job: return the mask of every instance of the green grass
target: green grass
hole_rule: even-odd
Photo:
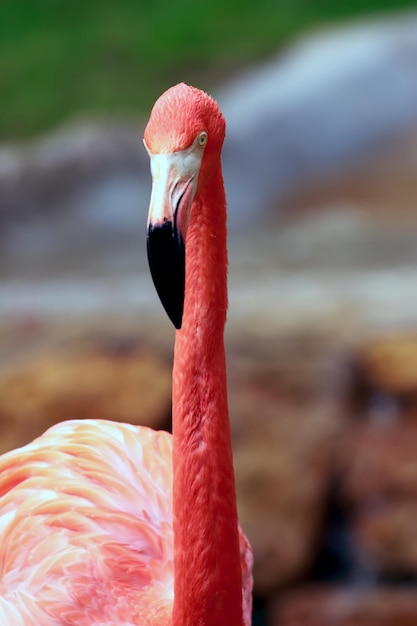
[[[133,0],[0,0],[0,140],[31,136],[55,126],[76,115],[97,115],[117,113],[146,113],[158,94],[174,82],[186,80],[209,90],[218,81],[246,64],[257,62],[287,44],[292,38],[317,27],[367,15],[417,6],[415,0]]]

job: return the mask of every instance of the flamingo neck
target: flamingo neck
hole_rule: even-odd
[[[210,189],[202,191],[193,205],[186,243],[186,283],[183,322],[182,327],[176,334],[173,380],[173,456],[174,570],[175,574],[174,591],[173,626],[205,626],[212,623],[218,626],[242,626],[242,587],[234,476],[227,399],[225,354],[223,337],[227,305],[226,209],[221,167],[210,181]]]

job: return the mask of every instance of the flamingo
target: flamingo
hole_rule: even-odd
[[[226,206],[220,158],[226,123],[215,101],[204,92],[181,83],[167,90],[155,103],[143,139],[150,158],[153,181],[146,238],[150,268],[159,297],[176,329],[173,375],[173,435],[131,425],[97,420],[72,420],[55,425],[35,441],[0,457],[0,625],[5,626],[209,626],[250,626],[253,553],[238,523],[227,400],[224,342],[223,338],[227,304]]]

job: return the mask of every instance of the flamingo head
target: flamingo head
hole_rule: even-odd
[[[153,107],[144,135],[144,144],[151,159],[152,187],[147,230],[147,243],[148,257],[153,281],[166,312],[177,329],[181,328],[184,302],[185,276],[186,234],[194,202],[220,163],[220,154],[225,134],[225,121],[215,101],[204,92],[181,83],[171,88],[161,95]]]

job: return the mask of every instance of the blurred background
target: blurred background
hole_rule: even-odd
[[[141,137],[152,104],[164,89],[184,79],[216,96],[229,124],[223,160],[229,205],[230,307],[227,333],[230,403],[240,515],[255,552],[255,624],[274,626],[409,626],[417,623],[417,3],[403,0],[273,1],[152,2],[89,0],[78,2],[0,0],[0,451],[26,443],[56,421],[69,418],[98,417],[170,428],[170,377],[174,332],[159,303],[148,272],[145,248],[145,230],[151,180]]]

